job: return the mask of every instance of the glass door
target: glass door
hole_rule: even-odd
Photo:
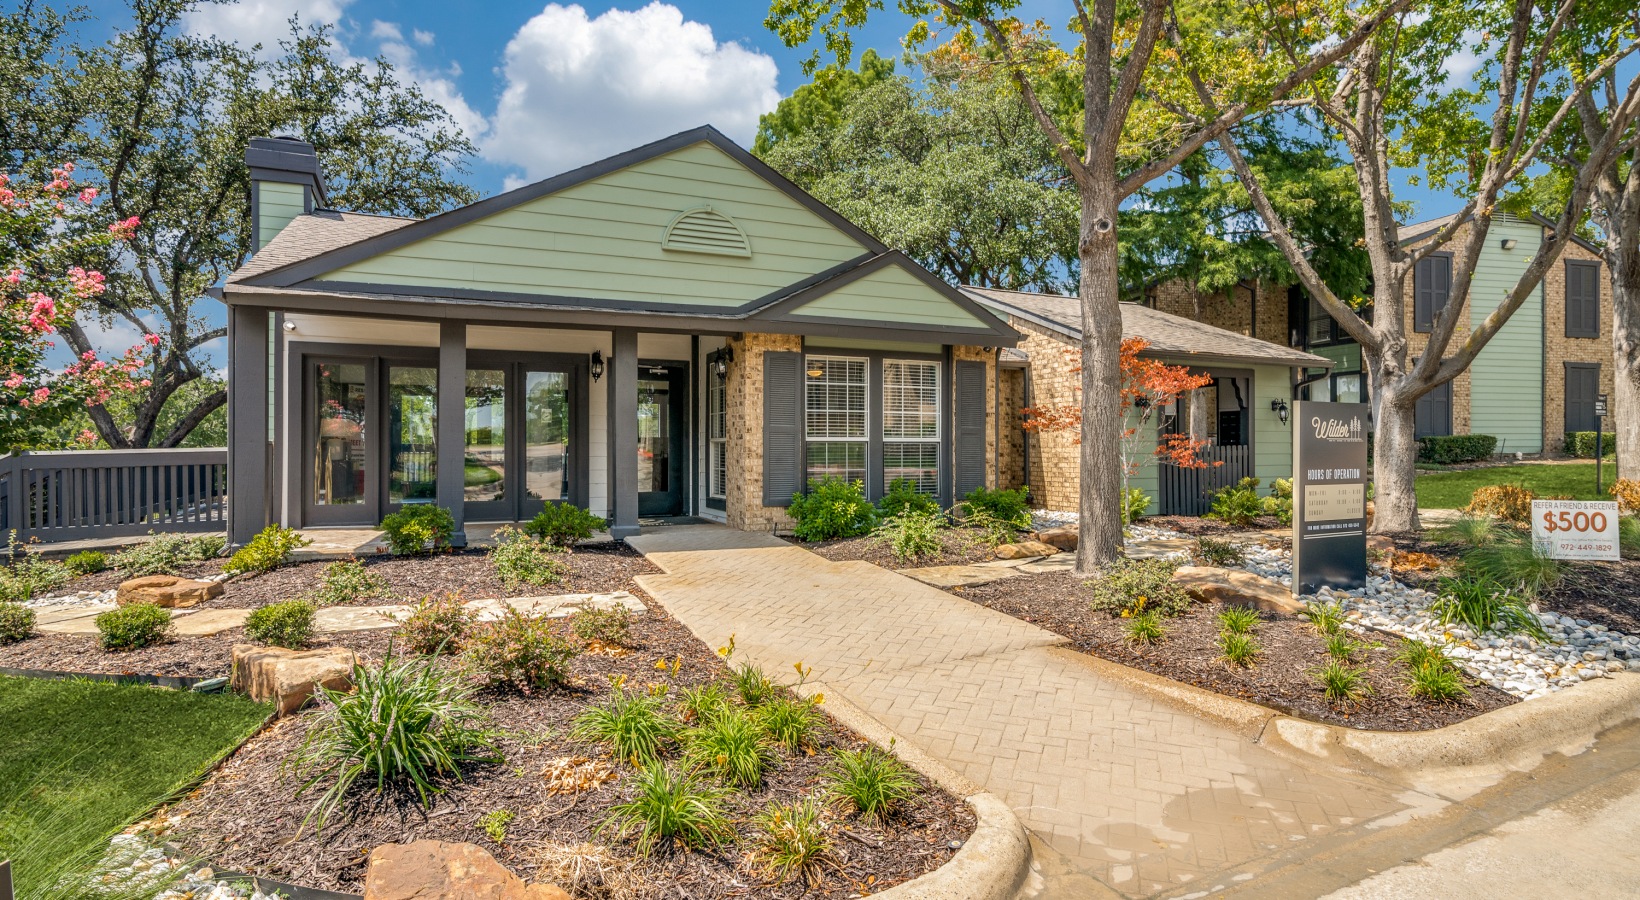
[[[372,469],[371,398],[375,382],[373,361],[362,359],[307,359],[305,380],[307,397],[304,439],[307,446],[304,468],[305,521],[314,524],[370,524],[377,521],[377,486]]]
[[[509,388],[506,367],[467,369],[464,408],[464,495],[467,518],[471,520],[504,520],[514,518],[511,478],[514,468],[508,455],[509,413]]]
[[[387,370],[386,436],[387,450],[387,503],[391,511],[407,504],[435,503],[437,499],[437,372],[435,367],[391,364]]]
[[[520,518],[531,517],[548,502],[570,501],[572,494],[571,444],[574,429],[571,417],[571,373],[567,371],[545,371],[526,368],[522,377],[522,431],[523,503]]]
[[[686,367],[679,365],[640,364],[637,408],[639,516],[673,516],[682,513],[685,452],[684,438],[687,397]]]

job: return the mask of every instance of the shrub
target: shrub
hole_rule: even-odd
[[[1352,667],[1341,661],[1334,659],[1314,673],[1317,679],[1323,687],[1326,698],[1330,701],[1337,702],[1354,703],[1372,693],[1371,685],[1364,679],[1364,670]]]
[[[644,767],[634,780],[635,794],[630,800],[614,805],[599,831],[610,830],[622,838],[636,832],[638,852],[647,856],[660,845],[674,843],[694,848],[718,845],[730,838],[734,831],[726,810],[727,790],[701,783],[688,773],[675,773],[662,764],[655,763]]]
[[[111,562],[124,576],[133,577],[159,574],[180,575],[183,566],[219,556],[226,544],[226,536],[212,535],[193,537],[180,534],[161,534],[150,532],[149,540],[132,546],[115,554]]]
[[[817,709],[816,700],[782,697],[767,702],[755,710],[757,721],[769,738],[793,754],[799,753],[810,747],[814,734],[820,729],[822,718]]]
[[[1640,558],[1640,517],[1631,515],[1619,518],[1619,544],[1621,557],[1630,559]]]
[[[169,611],[151,603],[133,603],[98,615],[94,621],[100,635],[100,643],[103,650],[119,652],[140,649],[162,642],[172,633],[173,625]]]
[[[1481,580],[1497,584],[1518,592],[1528,598],[1536,597],[1558,585],[1566,572],[1567,564],[1541,551],[1526,533],[1510,529],[1497,539],[1468,550],[1462,556],[1460,570]]]
[[[1291,525],[1293,516],[1293,484],[1291,479],[1275,479],[1271,485],[1271,493],[1260,501],[1261,510],[1264,515],[1277,518],[1281,525]]]
[[[1590,431],[1564,432],[1564,449],[1567,455],[1580,458],[1594,458],[1596,451],[1596,432]],[[1605,456],[1616,455],[1616,434],[1606,431],[1601,439],[1602,451]]]
[[[1510,522],[1523,523],[1530,521],[1531,503],[1536,495],[1527,488],[1517,485],[1492,485],[1478,488],[1472,495],[1470,504],[1464,510],[1472,516],[1491,515]]]
[[[984,515],[1010,526],[1017,530],[1028,530],[1032,524],[1031,512],[1028,500],[1028,488],[1023,486],[1015,489],[988,489],[982,486],[974,489],[965,496],[961,504],[964,516]]]
[[[669,746],[677,741],[681,731],[679,724],[662,710],[662,698],[639,692],[628,693],[618,685],[604,702],[591,705],[574,721],[571,734],[577,739],[596,742],[607,745],[614,756],[636,766],[657,764]]]
[[[69,556],[64,562],[65,568],[72,574],[77,577],[101,572],[107,569],[109,564],[107,555],[101,551],[91,550],[85,550]]]
[[[14,541],[11,545],[12,561],[9,566],[0,566],[0,602],[24,603],[36,596],[44,595],[68,583],[75,576],[65,564],[46,560],[29,551]]]
[[[1251,525],[1256,518],[1263,513],[1263,504],[1257,492],[1260,479],[1249,477],[1241,479],[1236,485],[1227,486],[1214,493],[1209,511],[1204,517],[1221,521],[1233,526],[1244,527]]]
[[[490,554],[490,561],[507,591],[516,590],[525,585],[538,586],[557,583],[568,573],[569,566],[545,544],[509,526],[503,526],[495,531],[496,543]]]
[[[691,723],[703,723],[710,717],[731,706],[732,701],[723,685],[716,682],[683,689],[679,702],[679,709],[684,720]]]
[[[510,606],[499,620],[478,625],[469,638],[466,653],[468,663],[492,686],[508,686],[527,694],[563,684],[568,676],[568,665],[580,651],[573,643],[558,635],[549,619],[527,617]]]
[[[583,603],[569,619],[570,626],[576,636],[585,643],[590,644],[595,642],[608,646],[629,646],[632,614],[626,607],[618,604],[607,607],[598,607]]]
[[[1257,628],[1261,620],[1257,611],[1250,608],[1233,606],[1222,609],[1218,614],[1218,619],[1224,632],[1238,634],[1252,634]]]
[[[1116,615],[1131,615],[1146,611],[1154,611],[1165,617],[1177,616],[1188,608],[1191,601],[1189,595],[1172,580],[1176,566],[1174,562],[1159,559],[1141,560],[1122,559],[1111,565],[1098,580],[1088,583],[1092,594],[1091,605],[1093,609]]]
[[[1206,537],[1198,537],[1196,541],[1196,555],[1206,564],[1216,566],[1227,567],[1240,565],[1245,560],[1245,554],[1239,546],[1227,541],[1221,541]]]
[[[450,512],[442,507],[431,504],[406,505],[399,511],[385,516],[380,525],[392,553],[399,555],[410,555],[449,548],[454,530],[454,521]]]
[[[318,687],[325,702],[302,744],[287,762],[303,780],[297,795],[329,780],[306,821],[317,821],[321,830],[326,818],[340,806],[354,783],[364,776],[374,781],[378,795],[391,785],[409,786],[425,808],[441,789],[440,779],[459,776],[461,763],[500,761],[486,717],[473,698],[473,687],[432,659],[394,657],[391,651],[378,667],[354,666],[352,693]]]
[[[1490,515],[1478,515],[1465,514],[1436,532],[1437,538],[1444,541],[1475,547],[1486,545],[1504,536],[1506,529],[1500,528],[1496,520]]]
[[[685,760],[691,770],[706,772],[731,785],[751,789],[761,784],[765,770],[776,762],[776,757],[763,728],[746,713],[732,707],[719,712],[685,734],[686,747]]]
[[[1442,435],[1419,438],[1417,459],[1422,462],[1438,465],[1463,463],[1486,459],[1494,454],[1498,438],[1488,435],[1462,434],[1458,435]]]
[[[888,544],[897,559],[904,561],[912,560],[922,556],[936,554],[942,549],[938,531],[944,526],[944,514],[937,509],[931,512],[917,511],[907,508],[900,512],[891,515],[880,523],[875,531],[876,536]]]
[[[305,599],[293,599],[264,606],[255,610],[248,615],[244,625],[247,637],[258,642],[291,649],[298,649],[306,645],[313,635],[313,622],[316,609],[313,603]]]
[[[433,654],[448,650],[460,650],[476,623],[476,613],[464,605],[461,594],[443,593],[422,598],[395,631],[395,637],[416,654]]]
[[[1159,616],[1154,611],[1137,614],[1131,617],[1125,625],[1126,639],[1132,644],[1155,645],[1163,642],[1166,633]]]
[[[1226,631],[1220,635],[1216,642],[1221,652],[1221,658],[1231,665],[1242,667],[1251,666],[1260,652],[1257,642],[1251,634],[1230,632]]]
[[[826,795],[843,802],[854,811],[873,821],[882,821],[914,796],[918,789],[917,782],[908,769],[891,755],[874,747],[867,747],[857,751],[834,750],[833,760],[822,773]]]
[[[1320,634],[1331,635],[1340,632],[1346,617],[1341,606],[1335,600],[1325,602],[1310,602],[1299,612],[1299,616],[1309,622]]]
[[[293,551],[313,543],[294,529],[273,524],[266,527],[235,553],[224,567],[224,571],[235,573],[251,572],[260,573],[270,571],[286,561]]]
[[[1147,513],[1153,499],[1138,488],[1129,488],[1123,491],[1122,506],[1123,522],[1132,524]]]
[[[1631,515],[1640,514],[1640,480],[1621,478],[1615,481],[1608,492],[1618,503],[1619,513],[1623,515]]]
[[[780,687],[760,668],[750,662],[730,667],[730,679],[743,704],[749,707],[757,707],[781,695]]]
[[[879,516],[884,517],[899,516],[908,511],[924,514],[938,514],[942,511],[936,498],[918,489],[916,481],[906,478],[899,478],[892,481],[883,497],[876,504]]]
[[[557,548],[566,548],[579,541],[588,539],[595,533],[608,527],[606,520],[572,504],[560,502],[547,504],[543,510],[523,526],[524,533]]]
[[[752,820],[755,835],[749,855],[753,865],[778,883],[782,883],[799,874],[803,876],[807,885],[812,887],[819,882],[823,863],[831,856],[832,850],[822,819],[822,807],[811,799],[784,804],[775,802],[764,807]]]
[[[875,509],[865,498],[862,481],[849,482],[830,476],[819,479],[811,479],[808,483],[808,493],[795,495],[788,509],[788,513],[796,523],[793,533],[800,541],[820,541],[861,536],[870,532],[874,523]]]
[[[1480,633],[1495,628],[1508,633],[1523,632],[1542,640],[1548,640],[1540,622],[1524,601],[1493,582],[1469,576],[1440,579],[1437,599],[1432,609],[1444,625],[1459,621]]]
[[[475,824],[495,844],[503,846],[506,842],[506,830],[515,818],[515,814],[509,810],[503,809],[497,809],[486,813],[479,817]]]
[[[35,611],[17,602],[0,602],[0,646],[21,641],[30,636],[35,625],[36,617]]]
[[[389,587],[385,579],[369,571],[363,562],[355,558],[329,563],[321,573],[320,586],[312,596],[317,606],[348,604],[364,598],[387,596]]]

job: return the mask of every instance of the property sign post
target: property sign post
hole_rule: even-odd
[[[1596,427],[1595,432],[1596,494],[1603,493],[1603,459],[1604,455],[1603,440],[1604,419],[1608,414],[1608,394],[1599,394],[1596,399],[1595,406]]]
[[[1364,587],[1367,575],[1366,544],[1367,431],[1368,408],[1366,404],[1296,401],[1294,415],[1294,497],[1292,555],[1294,595],[1316,593],[1322,586],[1345,590]]]
[[[1614,501],[1532,500],[1532,526],[1534,545],[1538,551],[1555,559],[1597,560],[1616,561],[1620,559],[1618,504]]]

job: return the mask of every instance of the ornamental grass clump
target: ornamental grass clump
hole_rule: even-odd
[[[1437,587],[1437,598],[1431,609],[1444,626],[1459,622],[1481,633],[1494,629],[1506,633],[1524,633],[1542,641],[1548,641],[1548,636],[1537,616],[1523,599],[1491,581],[1470,576],[1442,578]]]
[[[1540,550],[1528,533],[1511,529],[1498,538],[1467,550],[1463,555],[1460,565],[1461,572],[1477,579],[1503,586],[1527,598],[1535,598],[1559,585],[1568,569],[1567,564]]]
[[[1473,515],[1467,513],[1457,519],[1435,531],[1434,536],[1439,540],[1447,542],[1461,544],[1471,548],[1484,546],[1504,536],[1509,529],[1501,524],[1491,515]]]
[[[1334,659],[1313,673],[1324,689],[1324,694],[1329,701],[1344,703],[1356,703],[1372,693],[1371,685],[1365,680],[1365,669],[1353,667],[1338,659]]]
[[[316,608],[313,603],[305,599],[294,599],[266,605],[253,611],[247,616],[244,626],[247,637],[257,642],[289,649],[300,649],[310,641],[314,632],[314,619]]]
[[[687,772],[676,772],[656,761],[646,766],[631,781],[634,793],[631,799],[612,806],[608,817],[598,830],[600,834],[609,830],[622,839],[636,833],[639,854],[650,855],[659,847],[678,845],[688,848],[702,848],[719,845],[732,838],[734,830],[725,805],[731,791],[704,782]]]
[[[1459,669],[1441,648],[1415,639],[1408,639],[1403,642],[1401,651],[1397,655],[1397,660],[1407,666],[1408,672],[1406,678],[1409,694],[1416,698],[1437,702],[1448,702],[1468,694]]]
[[[1331,635],[1339,633],[1345,621],[1345,614],[1340,604],[1336,601],[1311,601],[1297,614],[1323,635]]]
[[[362,599],[386,597],[389,591],[389,585],[385,579],[369,571],[364,562],[355,558],[330,563],[322,570],[320,584],[312,596],[314,603],[321,607],[354,603]]]
[[[781,689],[765,671],[750,662],[737,665],[730,666],[730,680],[743,704],[748,707],[755,708],[781,695]]]
[[[826,794],[869,820],[881,822],[914,797],[918,789],[917,781],[906,767],[891,755],[874,747],[866,747],[860,750],[834,750],[833,760],[822,774]]]
[[[609,697],[602,702],[590,705],[573,723],[571,734],[574,738],[604,744],[617,759],[623,760],[636,767],[658,763],[678,740],[683,730],[679,723],[665,712],[662,697],[640,692],[627,692],[621,685],[615,684]]]
[[[394,656],[392,649],[377,667],[354,666],[352,693],[318,687],[324,702],[307,737],[285,765],[302,781],[297,796],[327,783],[303,825],[313,822],[322,829],[327,818],[342,805],[357,781],[373,782],[378,796],[391,788],[409,788],[425,808],[449,778],[460,779],[462,764],[500,762],[487,717],[473,698],[474,687],[460,676],[441,667],[436,659]]]
[[[1250,634],[1225,631],[1220,634],[1216,642],[1221,654],[1221,658],[1230,665],[1243,668],[1252,666],[1261,650],[1255,638]]]
[[[704,772],[732,786],[751,789],[761,785],[765,771],[778,760],[766,732],[748,713],[731,707],[708,718],[702,725],[685,732],[685,763],[691,771]]]
[[[1154,612],[1142,612],[1129,618],[1125,624],[1125,635],[1128,642],[1133,644],[1150,646],[1160,644],[1165,640],[1166,632],[1159,616]]]
[[[1367,649],[1368,645],[1362,642],[1358,642],[1348,635],[1341,632],[1335,632],[1324,637],[1324,647],[1329,657],[1334,660],[1343,663],[1351,662],[1357,654]]]
[[[678,703],[679,712],[683,721],[694,724],[703,723],[710,717],[731,706],[733,702],[726,688],[718,682],[712,682],[707,684],[684,688],[680,693]]]
[[[1112,564],[1099,578],[1088,583],[1092,595],[1090,602],[1093,609],[1115,615],[1130,616],[1151,610],[1164,617],[1177,616],[1186,610],[1191,602],[1189,595],[1172,580],[1177,564],[1167,560],[1153,559],[1139,560],[1121,559]]]
[[[148,601],[130,604],[98,615],[94,621],[100,636],[100,645],[105,651],[116,652],[137,650],[163,642],[174,632],[174,626],[169,611]]]
[[[833,856],[833,849],[825,827],[823,806],[811,798],[787,803],[773,802],[764,807],[751,821],[754,832],[749,858],[753,866],[776,883],[783,883],[800,874],[809,888],[819,883],[823,865]]]
[[[1253,609],[1244,607],[1226,607],[1219,612],[1218,618],[1223,632],[1237,634],[1251,634],[1257,629],[1261,620],[1257,611]]]
[[[781,697],[767,702],[755,710],[756,719],[770,739],[791,753],[796,754],[811,749],[814,737],[821,726],[823,719],[817,707],[819,700],[812,698]]]

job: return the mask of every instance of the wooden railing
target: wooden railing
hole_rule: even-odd
[[[0,457],[0,541],[13,530],[20,541],[36,540],[50,542],[142,535],[150,531],[213,532],[226,530],[227,460],[224,448],[33,452]]]
[[[1204,468],[1187,468],[1163,463],[1159,468],[1159,508],[1163,515],[1199,516],[1210,510],[1212,493],[1253,474],[1251,446],[1246,445],[1214,445],[1202,449],[1196,453],[1198,459],[1208,465]]]

